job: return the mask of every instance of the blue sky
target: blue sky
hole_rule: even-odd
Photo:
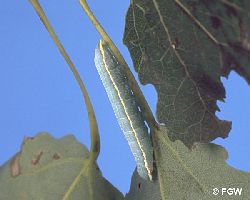
[[[28,1],[1,1],[0,14],[0,89],[1,93],[0,104],[0,166],[18,151],[24,136],[33,136],[42,131],[46,131],[59,138],[67,134],[74,134],[77,139],[89,147],[89,131],[87,115],[80,91],[68,67]],[[115,186],[124,193],[129,190],[131,176],[135,167],[135,163],[126,141],[117,123],[110,104],[94,65],[94,50],[100,37],[88,19],[77,1],[49,1],[41,0],[40,2],[62,43],[74,62],[87,88],[95,110],[101,135],[101,152],[98,163],[104,176]],[[233,120],[233,127],[228,140],[217,139],[216,143],[224,145],[229,153],[228,163],[237,168],[250,172],[250,164],[249,160],[250,150],[250,109],[249,105],[250,99],[250,89],[246,82],[235,73],[231,73],[229,79],[222,79],[227,91],[226,103],[218,103],[222,111],[217,115],[222,119]],[[124,28],[124,21],[129,1],[107,1],[89,1],[93,11],[123,54],[129,65],[133,66],[128,51],[122,43],[122,39]],[[148,85],[141,87],[153,111],[155,111],[157,95],[152,86]]]

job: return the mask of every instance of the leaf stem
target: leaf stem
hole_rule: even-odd
[[[78,72],[66,51],[55,33],[46,16],[38,1],[39,0],[30,0],[31,3],[40,18],[59,50],[62,55],[67,63],[75,78],[79,86],[81,91],[88,111],[88,115],[90,127],[91,137],[90,158],[90,160],[94,163],[98,157],[100,150],[100,139],[99,134],[98,127],[92,104],[91,103],[88,93]]]

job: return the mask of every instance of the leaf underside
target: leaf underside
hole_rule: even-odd
[[[250,25],[249,13],[250,1],[204,0],[191,0],[187,1],[173,0],[133,0],[127,13],[124,37],[124,42],[127,46],[129,50],[136,70],[142,84],[152,84],[158,93],[157,114],[158,121],[165,124],[169,131],[169,137],[172,141],[179,140],[183,141],[186,146],[192,146],[194,142],[209,142],[218,137],[226,138],[231,128],[231,122],[220,120],[215,114],[219,109],[216,103],[217,100],[224,101],[225,95],[225,88],[220,80],[221,76],[227,76],[231,70],[234,70],[242,76],[250,84],[250,69],[249,65],[250,53],[250,39],[249,35]]]
[[[37,137],[24,139],[20,152],[4,165],[0,169],[0,199],[18,199],[22,200],[33,199],[60,200],[65,199],[79,200],[97,200],[101,199],[112,200],[119,200],[123,199],[122,194],[110,184],[107,180],[103,178],[97,166],[88,166],[89,157],[89,153],[85,146],[75,140],[74,136],[67,136],[57,140],[53,138],[47,133],[41,133],[36,136]],[[84,173],[80,174],[80,178],[73,188],[71,187],[83,168]],[[70,195],[66,198],[65,197],[72,188]],[[90,191],[95,195],[90,195]]]
[[[237,170],[227,165],[226,161],[227,157],[227,153],[225,149],[218,145],[210,143],[211,144],[205,144],[197,143],[191,150],[188,148],[180,141],[171,142],[167,136],[167,129],[163,126],[156,133],[158,143],[157,141],[155,152],[157,156],[158,175],[159,179],[154,182],[146,181],[140,178],[136,172],[134,174],[131,183],[131,187],[129,192],[124,199],[129,200],[171,200],[176,199],[195,200],[226,199],[224,200],[237,199],[244,200],[249,199],[250,193],[250,173]],[[213,195],[213,188],[242,188],[242,192],[241,195],[231,195],[223,194]]]

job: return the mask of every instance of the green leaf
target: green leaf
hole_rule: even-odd
[[[85,146],[75,140],[74,136],[67,136],[57,140],[53,138],[47,133],[39,133],[36,137],[24,139],[20,152],[16,154],[13,158],[0,168],[0,186],[1,190],[0,195],[0,199],[25,199],[39,200],[43,199],[50,200],[63,199],[82,200],[101,199],[114,200],[123,199],[122,194],[110,184],[107,180],[103,178],[99,169],[96,165],[93,166],[89,164],[89,153]]]
[[[231,128],[231,122],[220,120],[214,113],[219,110],[216,104],[217,100],[223,101],[225,97],[225,90],[220,80],[221,76],[225,74],[226,68],[232,67],[226,57],[233,54],[235,59],[237,59],[242,67],[236,68],[244,74],[244,77],[249,77],[249,73],[245,72],[249,67],[249,51],[241,61],[227,40],[223,31],[214,30],[210,12],[216,12],[226,14],[227,9],[223,3],[227,0],[215,1],[206,1],[152,0],[133,0],[127,13],[124,41],[129,50],[136,70],[142,84],[153,84],[158,94],[157,113],[158,122],[165,124],[169,130],[169,136],[172,141],[178,139],[184,142],[187,146],[191,146],[195,141],[208,142],[218,137],[226,138]],[[236,40],[239,36],[233,32],[236,23],[233,17],[227,15],[228,21],[220,20],[228,29],[224,28],[226,33]],[[223,7],[223,11],[217,10],[217,7]],[[245,38],[245,46],[247,46],[248,38]]]
[[[125,199],[126,200],[159,200],[161,199],[161,195],[159,186],[159,182],[157,181],[151,182],[153,181],[147,181],[139,176],[137,170],[135,170],[132,177],[131,181],[130,190],[128,194],[126,194]]]
[[[157,136],[156,140],[157,142],[155,151],[156,159],[157,157],[158,175],[159,179],[153,183],[139,178],[137,174],[133,175],[131,187],[129,192],[124,199],[129,200],[177,200],[181,199],[190,200],[201,200],[219,199],[224,200],[237,199],[244,200],[249,199],[250,193],[250,173],[248,173],[234,169],[226,164],[227,154],[226,150],[222,147],[218,145],[210,143],[211,144],[197,144],[190,150],[180,141],[171,142],[167,136],[167,130],[165,127],[161,127],[159,131],[154,134]],[[240,196],[230,195],[227,194],[221,195],[221,190],[223,188],[242,188],[242,192]],[[213,195],[213,188],[218,188],[220,191],[219,195]]]

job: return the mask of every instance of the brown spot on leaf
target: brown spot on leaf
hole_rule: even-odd
[[[210,16],[211,25],[214,29],[218,29],[221,25],[221,23],[220,19],[216,16]]]
[[[53,155],[53,160],[57,160],[61,158],[60,157],[59,154],[55,153]]]
[[[43,154],[43,151],[42,151],[37,155],[36,155],[35,159],[33,159],[31,160],[31,164],[36,165],[38,164]]]
[[[19,176],[21,174],[20,159],[21,155],[19,152],[18,154],[14,156],[15,157],[11,160],[10,164],[10,168],[11,176],[14,177]]]

